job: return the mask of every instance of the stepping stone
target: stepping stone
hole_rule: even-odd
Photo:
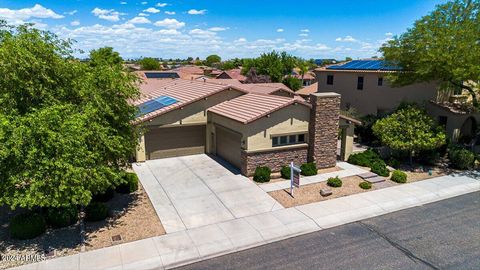
[[[327,188],[323,188],[325,189],[321,189],[320,192],[321,196],[325,197],[330,195],[332,194],[332,190]]]
[[[365,178],[364,180],[370,183],[375,183],[384,182],[386,179],[385,178],[380,176],[375,176],[377,177]]]
[[[362,179],[366,179],[371,178],[378,177],[378,175],[372,172],[366,172],[368,173],[359,174],[358,176],[362,178]]]

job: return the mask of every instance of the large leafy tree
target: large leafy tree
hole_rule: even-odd
[[[93,193],[101,192],[121,181],[122,170],[136,147],[137,130],[131,125],[136,109],[127,101],[138,97],[137,79],[134,75],[126,72],[120,63],[105,60],[93,51],[91,57],[95,64],[79,62],[73,58],[70,41],[61,40],[51,33],[34,29],[27,25],[11,27],[2,22],[0,28],[0,98],[0,205],[6,204],[12,207],[31,207],[40,206],[55,207],[76,204],[87,204],[91,199]]]
[[[375,135],[379,138],[382,143],[392,149],[407,152],[409,153],[411,162],[414,154],[424,150],[433,150],[440,147],[446,143],[446,136],[442,128],[436,124],[436,122],[421,109],[414,106],[406,106],[405,108],[401,109],[387,117],[376,121],[372,128]]]
[[[258,75],[265,75],[269,76],[272,82],[282,82],[282,81],[286,75],[290,75],[293,69],[296,65],[296,58],[290,55],[285,52],[280,52],[273,51],[271,52],[262,54],[260,57],[252,59],[245,59],[242,72],[245,74],[253,68],[255,69]]]
[[[123,60],[118,52],[114,51],[112,47],[105,47],[94,50],[93,49],[90,53],[90,61],[92,65],[98,65],[102,64],[113,65],[118,65],[123,63]]]
[[[205,63],[206,65],[211,67],[212,66],[216,64],[220,64],[221,60],[221,57],[217,55],[208,55],[210,56],[206,57]]]
[[[138,62],[143,70],[159,70],[160,68],[160,63],[157,59],[149,57],[147,57],[140,59],[139,62]]]
[[[394,73],[389,77],[393,84],[399,86],[428,81],[440,81],[445,88],[453,86],[468,91],[473,99],[473,105],[478,108],[477,92],[474,85],[480,81],[480,0],[454,0],[438,6],[434,11],[415,22],[414,26],[401,35],[388,42],[380,49],[386,60],[403,68],[405,72]]]

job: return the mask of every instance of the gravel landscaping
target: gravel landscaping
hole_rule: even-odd
[[[294,189],[294,197],[293,199],[289,193],[289,190],[279,190],[267,193],[271,196],[276,200],[283,206],[287,208],[321,201],[350,195],[354,194],[368,191],[360,188],[359,185],[364,180],[357,176],[352,176],[350,177],[342,178],[343,185],[339,188],[333,188],[328,186],[326,182],[322,182],[303,186]],[[333,194],[329,196],[325,197],[320,195],[320,189],[328,188],[332,190]],[[369,190],[374,190],[377,188],[373,187]]]
[[[86,222],[86,250],[92,250],[110,246],[121,243],[138,240],[165,234],[164,230],[149,199],[141,185],[139,185],[139,190],[131,194],[115,194],[114,198],[106,203],[109,207],[111,211],[110,216],[107,220],[98,222]],[[4,269],[12,267],[35,262],[35,260],[40,260],[79,253],[81,249],[80,227],[78,223],[69,227],[58,229],[47,229],[46,233],[36,238],[29,240],[15,240],[10,237],[8,227],[8,220],[16,214],[22,212],[22,210],[11,211],[8,207],[0,207],[0,254],[3,256],[17,255],[18,256],[30,256],[25,258],[19,257],[14,260],[0,260],[0,269]],[[117,241],[112,241],[112,237],[120,235],[121,240]],[[48,255],[48,250],[55,250]]]
[[[336,198],[374,190],[395,186],[400,184],[390,180],[390,177],[386,177],[386,181],[373,184],[371,189],[363,189],[359,187],[359,184],[365,181],[358,176],[350,176],[341,179],[343,183],[342,187],[338,188],[329,187],[326,182],[317,183],[303,186],[294,189],[294,198],[292,198],[289,192],[289,189],[273,191],[268,193],[271,196],[283,206],[287,208]],[[445,175],[454,171],[444,167],[432,167],[418,168],[414,170],[405,167],[400,169],[407,174],[407,183],[415,182],[424,180]],[[326,188],[332,190],[333,194],[325,197],[320,195],[320,190]],[[368,170],[370,169],[366,167],[360,167]],[[428,170],[431,170],[432,174],[429,174]]]

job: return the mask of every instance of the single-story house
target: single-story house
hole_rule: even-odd
[[[246,77],[245,76],[241,74],[241,69],[234,69],[230,70],[224,71],[217,76],[216,79],[233,79],[238,80],[243,83],[246,79]]]
[[[316,162],[319,168],[334,167],[336,162],[338,127],[353,124],[347,119],[342,120],[344,124],[340,124],[340,95],[335,93],[316,93],[311,95],[308,102],[304,98],[289,92],[291,90],[274,87],[243,88],[243,85],[227,85],[205,81],[175,79],[175,80],[147,80],[141,86],[142,98],[134,102],[139,111],[135,124],[142,125],[144,131],[139,141],[139,146],[136,152],[136,161],[141,162],[146,160],[204,153],[219,156],[239,169],[245,175],[252,175],[257,166],[268,166],[275,172],[292,161],[299,165],[306,162]]]

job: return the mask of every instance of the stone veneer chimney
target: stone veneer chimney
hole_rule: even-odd
[[[324,168],[333,167],[336,165],[337,151],[337,142],[339,125],[340,107],[341,95],[333,92],[327,92],[325,93],[317,93],[311,94],[309,98],[312,105],[309,127],[309,138],[308,161],[317,163],[317,168]]]

